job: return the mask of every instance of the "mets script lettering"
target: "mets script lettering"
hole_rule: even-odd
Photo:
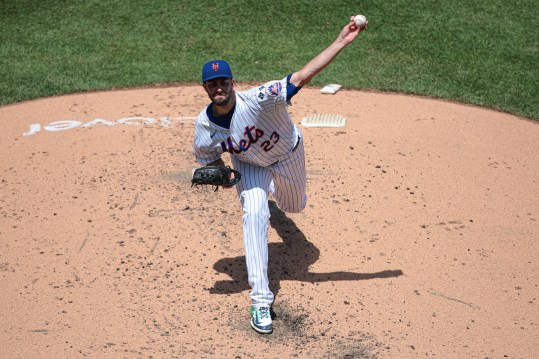
[[[237,148],[233,145],[231,137],[228,137],[225,141],[221,142],[221,146],[224,152],[226,152],[238,154],[248,150],[252,145],[257,143],[265,134],[263,130],[255,127],[256,126],[246,126],[245,129],[244,135],[246,138],[239,140]],[[264,151],[268,152],[273,148],[275,144],[279,141],[280,137],[278,133],[274,131],[270,136],[269,140],[263,141],[260,145]]]

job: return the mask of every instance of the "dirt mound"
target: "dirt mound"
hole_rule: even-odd
[[[190,169],[196,166],[192,153],[193,119],[208,101],[200,86],[178,87],[78,94],[0,107],[0,246],[1,307],[0,358],[127,357],[237,358],[262,357],[408,358],[413,357],[473,358],[538,357],[538,272],[539,204],[537,193],[539,174],[539,127],[536,123],[498,112],[436,100],[390,94],[344,91],[325,96],[316,88],[304,88],[296,97],[290,112],[298,126],[304,116],[315,114],[340,114],[347,120],[344,128],[303,128],[308,172],[308,206],[302,214],[284,214],[273,203],[270,233],[270,281],[277,298],[274,306],[275,332],[262,337],[250,329],[245,263],[241,234],[241,210],[235,192],[190,189]]]

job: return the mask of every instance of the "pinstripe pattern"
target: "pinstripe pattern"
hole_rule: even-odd
[[[286,78],[279,81],[273,81],[249,90],[236,92],[236,105],[229,130],[221,127],[210,121],[205,110],[199,113],[195,126],[194,150],[197,161],[204,165],[219,159],[224,152],[223,144],[236,155],[243,161],[262,166],[268,166],[287,154],[297,141],[298,130],[292,121],[286,107]],[[246,130],[246,126],[258,128],[264,135],[249,147],[247,151],[236,152],[241,149],[241,142],[249,139]],[[276,84],[280,84],[282,90],[278,96],[269,96],[267,89]],[[278,141],[271,137],[274,133],[278,134]],[[254,130],[250,132],[254,134]]]
[[[297,148],[293,150],[301,133],[293,123],[287,110],[286,92],[287,78],[280,81],[274,81],[246,91],[236,92],[236,104],[229,129],[222,128],[209,120],[206,110],[200,112],[195,127],[194,150],[197,161],[203,165],[213,162],[226,152],[230,153],[233,167],[242,173],[242,179],[236,187],[242,207],[243,237],[249,283],[252,289],[250,293],[251,304],[257,306],[271,306],[275,297],[269,288],[268,273],[268,231],[270,215],[268,204],[268,197],[271,192],[279,207],[286,212],[299,212],[306,207],[306,176],[303,139],[299,143]]]
[[[252,305],[263,306],[271,306],[274,296],[269,287],[269,282],[267,274],[268,268],[268,231],[270,214],[268,204],[268,194],[270,190],[280,208],[286,212],[299,212],[306,207],[306,180],[303,141],[301,141],[297,149],[286,159],[270,167],[262,167],[240,161],[236,155],[232,157],[233,166],[243,174],[242,179],[236,187],[240,198],[243,212],[243,236],[249,284],[252,289],[250,296]]]

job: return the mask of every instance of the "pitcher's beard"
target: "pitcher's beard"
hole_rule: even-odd
[[[213,105],[218,106],[225,106],[230,102],[231,98],[230,94],[226,94],[228,95],[222,100],[217,100],[215,99],[211,102],[213,102]]]

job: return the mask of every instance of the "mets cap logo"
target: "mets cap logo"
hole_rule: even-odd
[[[267,94],[272,97],[276,97],[280,95],[281,93],[281,86],[282,86],[280,82],[275,82],[267,87],[266,90]]]
[[[212,69],[216,72],[219,71],[219,64],[217,63],[213,63],[212,65]]]

